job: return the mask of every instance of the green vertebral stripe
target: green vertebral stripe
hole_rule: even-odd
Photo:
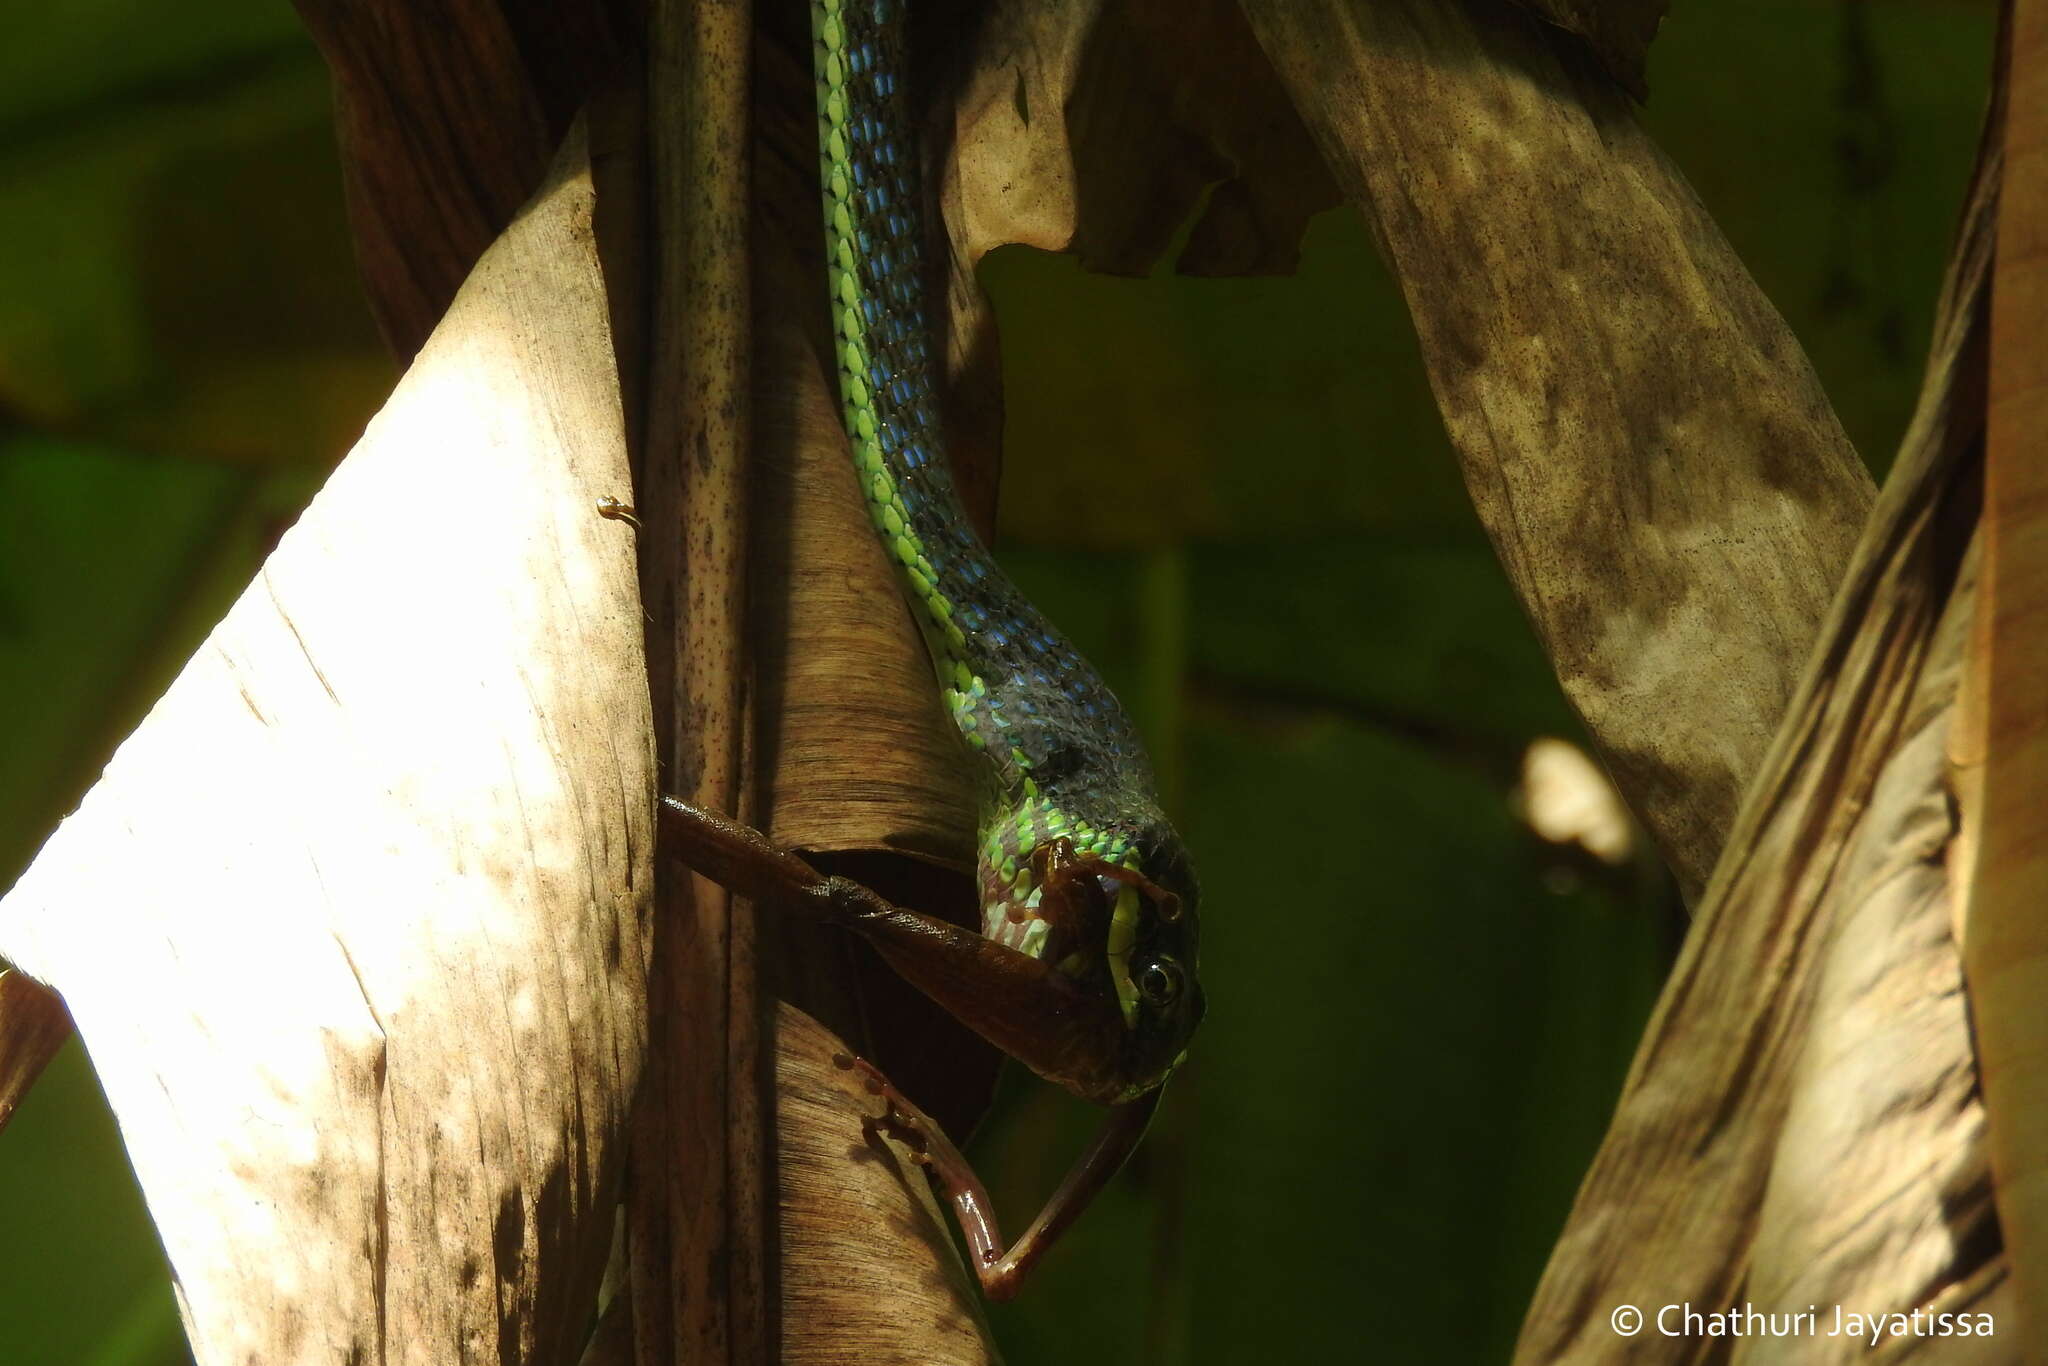
[[[1157,809],[1149,762],[1120,705],[1092,668],[1008,581],[970,529],[953,486],[938,420],[925,301],[925,223],[915,144],[906,133],[900,0],[813,0],[813,23],[828,271],[844,422],[871,519],[925,640],[948,713],[977,760],[982,805],[979,847],[985,914],[990,925],[1028,895],[1032,852],[1043,840],[1066,837],[1084,852],[1130,866],[1172,834]]]

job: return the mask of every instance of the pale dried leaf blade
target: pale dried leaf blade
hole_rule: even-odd
[[[2008,1289],[1996,1272],[1998,1240],[1960,963],[1950,924],[1950,875],[1944,859],[1956,829],[1945,786],[1945,743],[1954,712],[1957,672],[1971,617],[1967,567],[1930,635],[1918,640],[1917,680],[1866,792],[1848,800],[1822,786],[1815,800],[1865,807],[1842,848],[1816,850],[1824,875],[1787,836],[1783,821],[1759,847],[1759,855],[1824,886],[1812,914],[1816,952],[1809,973],[1788,971],[1786,1014],[1806,1021],[1783,1084],[1786,1104],[1774,1137],[1766,1124],[1746,1136],[1769,1161],[1748,1259],[1744,1298],[1776,1308],[1839,1304],[1863,1312],[1907,1312],[1937,1301],[1950,1311],[2004,1308]],[[1737,1362],[1770,1357],[1754,1342],[1735,1352]],[[1785,932],[1803,933],[1794,906]],[[2004,1359],[2016,1358],[2010,1331]]]
[[[923,1172],[900,1145],[881,1138],[870,1122],[884,1108],[840,1062],[849,1054],[845,1045],[802,1012],[783,1004],[775,1017],[775,1035],[785,1359],[795,1363],[856,1361],[914,1366],[995,1366],[1001,1360],[976,1309],[978,1300]]]
[[[1501,6],[1478,11],[1431,0],[1246,0],[1246,14],[1348,195],[1373,222],[1416,325],[1429,377],[1476,509],[1565,689],[1617,782],[1691,896],[1702,888],[1791,691],[1871,501],[1871,485],[1797,343],[1676,170],[1638,127],[1622,93],[1572,80],[1533,19]]]
[[[596,516],[595,500],[630,488],[580,134],[565,149],[560,173],[489,252],[365,437],[0,909],[0,951],[65,994],[106,1089],[172,1264],[198,1361],[567,1359],[583,1333],[611,1230],[620,1131],[644,1052],[644,927],[651,877],[653,756],[630,528]]]
[[[1984,324],[1998,156],[1989,143],[1954,260],[1916,417],[1780,729],[1751,786],[1684,950],[1645,1035],[1608,1136],[1580,1192],[1525,1323],[1517,1361],[1867,1360],[1860,1345],[1822,1330],[1792,1336],[1619,1338],[1606,1318],[1613,1307],[1685,1304],[1784,1315],[1818,1309],[1890,1314],[1929,1308],[1992,1315],[1998,1339],[1964,1344],[1989,1355],[1964,1357],[1950,1336],[1895,1342],[1889,1350],[1943,1360],[2025,1361],[1989,1195],[1983,1124],[1949,902],[1956,827],[1944,765],[1971,618],[1970,544],[1982,437]]]
[[[1997,1182],[1997,1201],[2029,1333],[2048,1340],[2048,1013],[2041,1008],[2048,985],[2048,896],[2048,659],[2048,465],[2042,435],[2048,428],[2048,347],[2042,342],[2048,315],[2048,4],[2024,0],[2008,8],[2011,78],[1991,324],[1984,521],[1986,566],[1979,597],[1980,629],[1972,647],[1967,765],[1959,781],[1966,822],[1977,838],[1963,932]]]

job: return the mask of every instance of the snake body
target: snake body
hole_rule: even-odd
[[[925,214],[917,143],[909,136],[904,75],[904,0],[812,0],[829,289],[843,413],[859,480],[873,523],[923,635],[947,711],[975,761],[980,802],[977,865],[984,935],[1079,974],[1084,946],[1040,913],[1040,846],[1062,838],[1085,857],[1140,872],[1186,902],[1186,965],[1192,970],[1195,885],[1182,841],[1159,807],[1150,760],[1123,708],[1095,670],[1009,580],[970,527],[953,484],[936,411],[932,346],[925,299]],[[1138,939],[1150,936],[1130,885],[1104,886],[1113,913],[1106,946],[1120,1005],[1134,1030],[1141,1025],[1131,957]]]

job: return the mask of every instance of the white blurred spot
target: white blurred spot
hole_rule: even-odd
[[[1538,836],[1554,844],[1576,844],[1606,863],[1620,865],[1630,858],[1634,843],[1634,824],[1623,802],[1602,769],[1577,745],[1551,736],[1533,740],[1524,756],[1516,803],[1525,821]]]

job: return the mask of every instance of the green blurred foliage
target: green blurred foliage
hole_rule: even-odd
[[[1007,479],[1001,503],[1005,543],[1098,548],[1292,535],[1337,527],[1457,535],[1474,523],[1395,287],[1377,265],[1363,219],[1341,210],[1313,221],[1294,277],[1189,281],[1161,273],[1147,280],[1085,275],[1074,260],[1019,248],[999,249],[981,266],[981,280],[998,301],[1006,376],[1006,466],[1030,474]]]
[[[1575,727],[1468,508],[1399,303],[1356,216],[1339,211],[1313,223],[1297,277],[1247,281],[1088,278],[1067,259],[1008,249],[983,266],[1002,320],[1009,417],[1004,556],[1026,587],[1102,666],[1149,732],[1204,877],[1208,1024],[1132,1171],[1070,1236],[1022,1300],[993,1313],[1010,1361],[1500,1360],[1604,1123],[1667,957],[1674,910],[1667,881],[1646,865],[1602,873],[1535,840],[1511,807],[1512,768],[1529,739]],[[253,570],[268,542],[352,440],[392,378],[353,284],[322,70],[278,0],[86,0],[13,16],[0,55],[0,715],[0,885],[18,868]],[[1652,54],[1648,122],[1804,341],[1858,448],[1882,469],[1904,426],[1984,96],[1993,8],[1954,0],[1680,0]],[[0,1140],[0,1360],[121,1366],[181,1360],[164,1262],[81,1052],[70,1048]],[[975,1149],[1012,1224],[1050,1189],[1097,1116],[1032,1082],[1011,1077]]]
[[[1677,0],[1652,51],[1647,127],[1687,175],[1754,276],[1795,329],[1854,443],[1875,472],[1888,470],[1917,395],[1941,274],[1960,214],[1988,89],[1996,5],[1968,0]]]
[[[121,1146],[121,1140],[82,1049],[74,1039],[50,1066],[0,1142],[0,1203],[9,1235],[0,1246],[0,1360],[38,1366],[175,1366],[189,1360],[162,1253]]]

